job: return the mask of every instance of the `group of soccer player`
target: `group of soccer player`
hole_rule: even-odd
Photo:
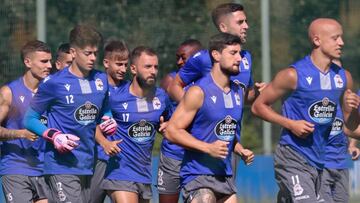
[[[8,203],[38,202],[99,203],[108,195],[112,202],[149,202],[152,197],[151,185],[152,181],[151,167],[152,151],[157,132],[163,135],[156,187],[161,203],[178,202],[181,192],[184,202],[237,202],[234,176],[236,172],[236,155],[241,158],[247,166],[254,161],[254,153],[240,144],[242,115],[245,104],[252,104],[251,110],[256,116],[284,127],[274,157],[275,177],[279,187],[278,202],[348,202],[349,196],[348,192],[349,178],[347,162],[348,152],[356,159],[360,153],[353,138],[348,146],[348,136],[360,139],[359,114],[360,95],[352,92],[353,81],[350,73],[342,68],[339,61],[343,44],[341,25],[335,19],[323,18],[314,19],[308,28],[309,38],[313,48],[310,54],[279,72],[269,84],[252,81],[252,60],[250,52],[243,49],[247,35],[248,24],[243,6],[234,2],[218,5],[212,12],[213,21],[220,33],[212,36],[207,49],[203,49],[200,41],[189,39],[180,44],[176,53],[178,70],[167,75],[161,82],[161,88],[156,86],[159,60],[156,51],[149,47],[139,45],[130,52],[123,40],[112,40],[105,42],[103,64],[105,72],[94,69],[102,37],[96,29],[85,25],[77,25],[70,32],[69,43],[60,45],[53,65],[50,49],[43,41],[30,41],[21,50],[21,58],[26,69],[23,76],[3,86],[0,91],[1,152],[0,171],[5,198]],[[283,100],[282,115],[273,110],[272,106],[279,99]],[[131,73],[131,80],[126,79],[127,72]]]

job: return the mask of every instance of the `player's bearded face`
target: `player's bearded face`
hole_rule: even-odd
[[[155,86],[156,82],[156,79],[158,71],[158,60],[157,56],[151,56],[146,54],[142,54],[139,58],[137,63],[137,67],[135,79],[136,79],[140,86],[145,87],[151,87]]]
[[[247,31],[249,27],[247,23],[247,19],[245,13],[242,11],[236,11],[229,15],[226,20],[225,23],[227,27],[227,33],[232,34],[239,37],[241,40],[242,44],[246,43]]]
[[[230,76],[239,74],[239,67],[241,60],[240,50],[241,51],[240,45],[228,45],[222,52],[220,61],[219,61],[221,69],[225,74]]]

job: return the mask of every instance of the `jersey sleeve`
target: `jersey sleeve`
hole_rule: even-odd
[[[242,57],[246,57],[249,64],[250,72],[250,76],[249,81],[247,85],[247,88],[251,88],[254,87],[253,73],[252,68],[253,66],[252,61],[252,57],[249,51],[245,50],[244,51],[244,56]]]
[[[204,50],[202,50],[193,55],[192,57],[188,59],[184,66],[178,71],[178,75],[185,85],[187,85],[191,83],[196,81],[202,77],[202,73],[201,69],[208,66],[208,61],[210,58],[207,53],[209,53]],[[209,58],[208,60],[204,58]]]
[[[37,92],[34,96],[30,104],[30,107],[35,111],[40,114],[40,115],[44,113],[50,105],[53,100],[55,99],[56,95],[56,89],[55,84],[50,78],[47,82],[45,78],[45,81],[40,84]]]

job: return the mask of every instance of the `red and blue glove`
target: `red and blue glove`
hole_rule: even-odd
[[[106,135],[114,135],[117,129],[117,125],[116,121],[112,118],[108,116],[103,116],[102,119],[103,122],[99,125],[101,131]]]
[[[72,150],[79,145],[78,142],[80,139],[80,138],[74,135],[70,134],[65,134],[60,131],[59,130],[50,128],[43,133],[43,138],[48,141],[52,143],[57,151],[61,153],[65,153],[70,151]]]

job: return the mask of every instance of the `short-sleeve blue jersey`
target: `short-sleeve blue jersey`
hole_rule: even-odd
[[[7,141],[3,141],[1,144],[1,149],[0,172],[1,175],[15,175],[38,176],[43,175],[43,165],[44,147],[45,141],[40,137],[34,142],[23,138]],[[23,77],[22,77],[7,84],[12,93],[12,100],[8,115],[5,119],[2,125],[6,128],[11,129],[24,129],[23,120],[25,113],[28,108],[33,96],[33,92],[24,85]],[[46,123],[46,117],[42,115],[42,122]]]
[[[116,103],[112,101],[112,95],[115,94],[117,89],[122,87],[123,86],[130,82],[128,81],[122,81],[122,82],[115,86],[113,86],[109,84],[109,107],[111,108],[110,104],[114,104]],[[108,154],[107,156],[106,154],[101,146],[97,143],[96,145],[97,149],[97,159],[107,162],[109,158]],[[107,137],[105,137],[109,140],[111,139],[109,138],[111,135]]]
[[[332,126],[328,141],[325,150],[326,150],[325,159],[325,168],[334,169],[344,169],[349,168],[349,162],[350,156],[348,153],[348,140],[346,135],[344,134],[343,129],[344,123],[342,110],[340,105],[338,105],[337,110],[336,116],[332,124]]]
[[[305,158],[309,164],[317,168],[324,168],[325,152],[325,147],[328,141],[333,122],[336,116],[337,105],[340,105],[340,98],[346,87],[346,77],[344,69],[332,63],[327,73],[322,73],[311,61],[310,56],[307,56],[291,65],[296,71],[297,75],[297,87],[286,99],[283,103],[282,110],[283,116],[293,120],[304,120],[314,124],[314,131],[305,138],[300,138],[295,135],[288,129],[283,129],[281,133],[280,144],[289,146]]]
[[[151,166],[152,150],[157,130],[160,124],[160,117],[163,115],[166,121],[168,118],[168,112],[170,108],[170,101],[168,96],[162,88],[156,88],[153,98],[140,98],[133,95],[129,92],[129,88],[132,83],[128,83],[121,88],[116,89],[111,96],[111,103],[110,105],[114,119],[117,121],[118,127],[115,135],[108,138],[112,140],[123,140],[119,145],[121,149],[120,153],[114,156],[109,159],[105,177],[111,180],[119,180],[136,182],[150,184],[152,179],[151,172]]]
[[[197,139],[207,143],[211,143],[220,140],[227,141],[229,142],[228,147],[229,151],[232,151],[232,147],[236,139],[240,139],[240,134],[241,122],[243,111],[243,89],[238,85],[233,82],[230,83],[230,91],[226,93],[215,84],[211,75],[209,74],[197,81],[195,85],[201,88],[204,94],[203,104],[197,112],[191,124],[188,129],[188,132]],[[229,153],[225,159],[220,159],[212,157],[208,154],[193,150],[189,150],[185,149],[185,153],[180,172],[181,182],[183,186],[200,175],[232,176],[231,159],[231,153]]]
[[[208,50],[201,50],[193,55],[192,57],[188,59],[184,66],[177,72],[182,81],[187,85],[198,80],[209,73],[212,67],[212,64],[209,52]],[[245,50],[240,51],[242,58],[239,69],[240,69],[240,74],[233,76],[231,76],[231,80],[242,87],[245,88],[253,87],[252,70],[252,61],[250,52]]]
[[[48,113],[48,127],[57,129],[64,133],[76,135],[80,138],[79,145],[75,149],[70,152],[61,154],[54,148],[53,144],[46,142],[44,162],[44,174],[51,174],[91,175],[93,172],[94,161],[95,139],[94,135],[97,122],[98,122],[104,107],[108,102],[108,86],[107,77],[105,73],[95,70],[91,70],[89,74],[86,78],[80,78],[71,73],[68,67],[45,79],[40,85],[38,91],[35,95],[31,103],[31,108],[40,114],[46,110]]]

